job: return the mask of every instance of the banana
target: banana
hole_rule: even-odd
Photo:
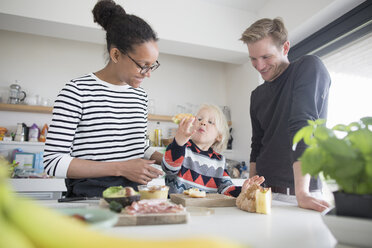
[[[82,248],[86,247],[93,248],[111,247],[140,248],[172,248],[176,247],[181,248],[192,247],[237,248],[241,246],[231,241],[219,238],[193,238],[162,241],[145,240],[139,240],[128,238],[122,238],[110,236],[100,233],[91,229],[85,224],[68,216],[64,216],[50,209],[41,206],[29,199],[15,195],[7,184],[1,183],[4,181],[0,179],[0,186],[2,190],[0,205],[3,213],[6,213],[7,220],[13,224],[27,239],[31,240],[35,247],[42,248],[67,248]]]
[[[5,208],[3,207],[4,203],[4,194],[7,194],[5,186],[6,180],[6,174],[4,169],[0,174],[0,247],[3,248],[31,248],[35,247],[31,241],[11,223],[7,218]],[[4,168],[0,168],[0,171],[3,169]]]
[[[4,213],[1,213],[0,218],[0,247],[3,248],[33,248],[35,247],[31,240],[29,239],[21,232],[11,223],[7,220],[3,214]]]

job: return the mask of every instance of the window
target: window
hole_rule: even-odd
[[[327,126],[332,127],[337,124],[348,124],[361,118],[367,116],[372,116],[372,14],[372,1],[366,1],[361,4],[341,17],[302,41],[291,49],[289,55],[290,62],[306,54],[313,54],[319,56],[326,66],[331,75],[332,83],[329,95],[328,118]]]
[[[328,126],[332,127],[338,123],[347,124],[366,116],[372,116],[372,32],[354,41],[321,57],[331,75],[332,83],[331,89],[329,95],[328,118]]]

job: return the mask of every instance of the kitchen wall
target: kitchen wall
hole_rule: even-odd
[[[246,159],[245,154],[239,154],[241,149],[246,152],[247,147],[245,143],[250,136],[249,117],[246,109],[249,105],[249,97],[251,89],[257,84],[256,76],[251,77],[252,70],[249,65],[231,65],[224,63],[165,54],[161,53],[159,59],[161,65],[157,71],[151,74],[151,78],[145,80],[142,85],[148,93],[150,98],[155,100],[155,113],[162,115],[172,115],[176,113],[178,105],[209,103],[233,106],[232,113],[233,126],[235,134],[234,139],[234,151],[229,153],[232,158]],[[9,85],[17,80],[30,98],[37,95],[48,100],[50,105],[54,101],[59,91],[68,80],[102,68],[106,63],[107,56],[104,45],[48,37],[8,31],[0,30],[0,94],[7,94]],[[45,123],[49,123],[52,115],[44,114],[0,111],[1,116],[0,125],[14,130],[17,122],[24,122],[28,125],[35,123],[41,126]],[[177,126],[170,123],[162,123],[165,133],[168,128]],[[242,133],[237,133],[235,127],[243,127]],[[154,127],[155,123],[150,123],[150,129]]]
[[[117,0],[127,11],[145,18],[159,34],[160,59],[161,67],[142,85],[149,92],[149,97],[155,100],[157,114],[173,115],[177,104],[211,102],[220,105],[228,105],[231,109],[233,125],[233,151],[230,156],[239,160],[249,160],[251,130],[249,114],[249,104],[250,94],[260,81],[258,74],[250,66],[247,49],[238,39],[242,31],[253,21],[263,17],[283,17],[290,34],[292,46],[365,0],[316,0],[312,1],[284,0],[280,1],[272,0],[265,1],[261,9],[250,10],[236,9],[201,0],[142,0],[140,5],[138,0]],[[0,6],[0,95],[15,79],[19,81],[26,91],[31,95],[37,94],[52,101],[67,80],[100,69],[105,63],[104,33],[99,26],[92,22],[91,12],[85,10],[92,9],[96,1],[88,0],[56,0],[52,1],[38,0],[1,0]],[[40,125],[50,120],[50,115],[44,114],[10,113],[1,111],[0,126],[10,126],[27,119],[29,125],[35,122]],[[10,30],[22,33],[14,33],[2,30]],[[169,122],[163,125],[174,127]],[[149,123],[151,128],[155,123]],[[35,35],[44,35],[53,38]]]

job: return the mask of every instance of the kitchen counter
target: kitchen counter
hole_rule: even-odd
[[[9,179],[10,183],[15,191],[23,195],[29,196],[41,200],[46,200],[57,199],[61,197],[62,193],[66,191],[65,180],[60,178],[50,178],[46,179],[36,178],[13,178]],[[158,178],[152,180],[148,185],[164,185],[165,183],[163,178]],[[233,183],[238,186],[242,185],[245,179],[232,179]]]
[[[228,207],[214,208],[215,213],[208,216],[203,216],[191,215],[188,224],[140,226],[116,227],[105,230],[108,234],[124,237],[124,236],[141,239],[183,238],[197,236],[224,237],[252,247],[295,247],[308,248],[335,247],[337,242],[322,221],[320,213],[314,211],[302,209],[294,205],[288,203],[277,201],[273,201],[272,211],[271,215],[266,215],[246,212],[234,207]]]

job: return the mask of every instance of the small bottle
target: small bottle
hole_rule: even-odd
[[[245,179],[249,178],[249,172],[247,167],[245,161],[242,161],[241,172],[241,178]]]
[[[20,142],[21,142],[25,141],[25,134],[23,126],[23,123],[17,123],[17,128],[15,136],[15,139],[13,140]]]
[[[163,146],[162,145],[162,131],[160,127],[160,122],[157,122],[157,126],[155,130],[155,139],[154,146],[159,147]]]

